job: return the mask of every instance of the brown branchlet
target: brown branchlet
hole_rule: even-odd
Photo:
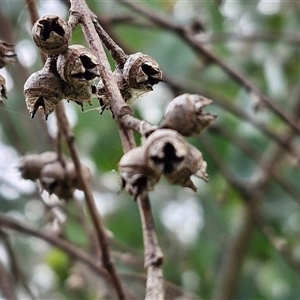
[[[45,152],[41,154],[31,154],[24,157],[20,163],[19,168],[21,175],[24,179],[28,179],[34,181],[38,180],[42,189],[47,191],[50,195],[55,194],[58,198],[67,199],[71,197],[76,189],[82,190],[82,185],[77,176],[73,162],[64,158],[59,160],[55,152]],[[91,179],[91,174],[89,168],[83,164],[81,165],[82,173],[89,182]]]
[[[126,61],[123,66],[118,65],[116,69],[113,73],[114,76],[125,102],[130,102],[134,100],[140,96],[152,90],[154,85],[162,81],[162,72],[157,62],[150,56],[148,56],[139,52],[128,56]],[[103,109],[109,108],[108,98],[105,90],[104,85],[102,80],[100,80],[97,86],[97,92],[100,105]]]
[[[12,45],[10,45],[3,41],[0,41],[0,68],[2,68],[11,63],[15,62],[16,60],[16,55],[14,51],[14,46]],[[0,75],[0,104],[3,100],[3,98],[7,98],[7,95],[6,82],[4,77]]]
[[[200,95],[194,94],[183,94],[173,99],[167,107],[166,113],[161,123],[160,124],[159,128],[165,128],[172,129],[178,131],[181,135],[189,137],[190,136],[194,136],[199,134],[214,121],[217,117],[217,115],[206,112],[203,111],[203,108],[211,104],[212,100]]]
[[[36,21],[32,28],[32,37],[35,43],[40,50],[44,53],[48,55],[56,55],[63,52],[67,50],[70,40],[72,31],[70,26],[68,25],[66,21],[55,15],[45,15],[45,16]]]
[[[181,186],[190,188],[194,191],[198,190],[189,177],[194,175],[208,182],[208,174],[206,173],[207,163],[203,160],[202,153],[196,148],[191,145],[189,145],[179,133],[173,130],[167,129],[160,129],[153,132],[144,142],[143,146],[145,149],[145,160],[147,165],[152,169],[162,173],[167,180],[172,184],[176,184]]]
[[[147,164],[145,160],[145,148],[141,147],[137,147],[124,154],[119,163],[119,172],[120,172],[122,188],[126,190],[129,194],[133,195],[135,199],[140,195],[145,192],[153,190],[154,186],[160,178],[162,172],[155,170],[151,169]]]

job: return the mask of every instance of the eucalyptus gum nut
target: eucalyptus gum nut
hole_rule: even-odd
[[[206,172],[207,163],[203,160],[202,153],[196,148],[188,144],[180,134],[176,131],[168,129],[158,129],[151,134],[148,138],[144,140],[143,145],[145,153],[145,158],[146,164],[150,166],[153,169],[159,170],[171,184],[176,184],[181,186],[190,188],[195,191],[197,190],[190,178],[193,174],[194,175],[206,181],[208,180],[208,176]]]
[[[65,168],[63,164],[63,162],[57,160],[57,161],[47,164],[43,167],[40,173],[39,180],[42,188],[48,192],[50,194],[54,194],[60,198],[67,198],[71,197],[75,190],[69,183],[66,179],[66,175]]]
[[[40,158],[41,157],[37,154],[30,154],[23,157],[18,166],[18,168],[21,174],[22,178],[27,179],[34,181],[39,178],[40,172],[41,170],[44,165]]]
[[[184,136],[194,136],[199,134],[214,121],[217,117],[217,115],[205,112],[202,109],[208,105],[212,104],[212,100],[200,95],[194,94],[184,94],[175,98],[171,101],[167,107],[166,113],[159,127],[172,129],[177,131]]]
[[[47,151],[45,152],[44,152],[40,154],[39,153],[39,158],[41,162],[45,165],[52,162],[56,161],[58,156],[57,157],[57,153],[52,151]]]
[[[0,68],[2,68],[11,63],[15,62],[16,60],[16,54],[14,50],[14,45],[10,45],[2,41],[0,41]]]
[[[83,190],[83,188],[82,184],[79,180],[77,175],[75,166],[73,162],[71,161],[67,161],[66,164],[65,169],[66,175],[66,179],[72,187],[76,189]],[[81,171],[83,175],[83,176],[87,182],[91,182],[92,176],[90,170],[86,165],[82,164],[81,165]]]
[[[145,160],[144,147],[136,147],[124,154],[119,163],[119,169],[120,175],[122,182],[122,186],[125,190],[136,198],[139,195],[147,191],[153,190],[154,186],[160,179],[161,173],[156,170],[151,169],[147,164]]]
[[[42,168],[47,164],[53,162],[57,160],[57,156],[56,152],[48,151],[40,154],[29,154],[23,157],[18,166],[18,168],[21,173],[22,178],[27,179],[29,179],[33,181],[37,179],[38,179],[39,176]]]
[[[179,168],[183,162],[184,158],[188,153],[188,148],[187,144],[182,136],[177,132],[173,130],[167,129],[160,129],[155,131],[146,138],[143,143],[143,147],[145,148],[145,158],[146,162],[151,168],[159,170],[162,173],[170,173]]]
[[[86,102],[91,105],[92,104],[91,100],[94,95],[95,95],[96,91],[96,86],[89,82],[81,81],[83,82],[79,82],[75,85],[72,85],[65,82],[64,82],[62,86],[64,97],[65,99],[76,102],[79,105],[83,108],[83,103]]]
[[[3,98],[7,98],[7,94],[6,83],[5,78],[0,75],[0,102],[4,101],[3,100]]]
[[[62,79],[69,84],[76,86],[81,84],[83,82],[87,82],[91,81],[97,77],[99,77],[98,64],[97,58],[90,50],[85,47],[81,45],[72,45],[63,53],[57,56],[57,70]]]
[[[160,69],[159,65],[155,59],[150,56],[138,52],[134,54],[129,55],[124,65],[123,72],[123,76],[125,81],[128,85],[131,88],[140,90],[151,91],[153,86],[162,80],[162,72]]]
[[[44,53],[48,55],[56,55],[62,53],[67,50],[71,37],[72,31],[71,27],[67,23],[67,22],[62,19],[58,16],[54,15],[46,15],[41,18],[35,22],[32,28],[32,37],[35,43],[40,50]]]
[[[54,110],[56,106],[64,97],[62,87],[62,81],[56,76],[47,69],[43,68],[42,70],[32,73],[26,81],[24,85],[24,94],[27,107],[32,118],[33,118],[37,111],[40,107],[44,112],[46,120],[48,116]]]

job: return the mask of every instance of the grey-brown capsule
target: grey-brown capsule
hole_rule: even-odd
[[[98,64],[96,56],[92,54],[90,50],[81,45],[71,45],[66,52],[59,55],[57,59],[57,71],[61,77],[65,82],[63,85],[63,91],[65,98],[69,100],[74,101],[83,108],[83,103],[86,102],[91,105],[91,99],[96,93],[96,87],[94,84],[94,79],[99,76],[98,68]]]
[[[2,68],[11,63],[15,62],[16,60],[16,54],[14,50],[14,46],[12,45],[7,44],[6,42],[0,41],[0,68]]]
[[[119,170],[121,178],[122,183],[122,187],[128,192],[135,198],[145,192],[153,190],[154,185],[157,183],[160,178],[161,174],[158,170],[154,170],[150,168],[147,164],[145,160],[145,155],[143,147],[137,147],[124,154],[119,163]]]
[[[59,55],[57,59],[57,70],[63,80],[69,84],[74,85],[81,84],[79,83],[92,81],[94,79],[99,76],[98,66],[98,62],[96,56],[88,49],[82,45],[72,45],[68,47],[67,51]]]
[[[44,113],[46,120],[50,113],[54,110],[57,104],[64,98],[63,89],[63,83],[61,79],[52,71],[53,65],[53,61],[51,57],[49,57],[46,62],[45,66],[39,71],[32,73],[26,81],[24,85],[24,92],[26,104],[30,114],[33,119],[38,109],[42,109]]]
[[[48,151],[40,154],[29,154],[23,157],[23,158],[20,162],[18,168],[21,173],[22,178],[27,179],[34,181],[39,177],[42,168],[47,164],[53,162],[57,160],[57,156],[56,152]]]
[[[7,90],[5,85],[6,83],[5,78],[0,75],[0,102],[4,101],[3,100],[3,98],[7,98]]]
[[[134,100],[144,94],[152,90],[154,85],[161,81],[162,81],[162,72],[158,64],[155,59],[149,56],[139,52],[128,56],[124,66],[117,66],[116,70],[112,73],[117,83],[118,87],[125,102],[130,102]],[[99,101],[100,106],[104,109],[109,107],[108,98],[104,86],[103,82],[101,78],[97,86],[97,93]]]
[[[201,152],[196,148],[188,144],[180,134],[176,131],[168,129],[160,129],[153,132],[144,142],[143,146],[145,149],[145,159],[146,163],[150,168],[161,172],[170,183],[179,185],[184,187],[188,187],[195,191],[197,190],[190,178],[193,174],[194,175],[207,181],[208,179],[206,172],[207,163],[203,160]]]
[[[72,31],[70,26],[63,19],[58,16],[54,15],[46,15],[36,21],[32,28],[32,37],[35,43],[39,49],[43,52],[48,55],[56,55],[63,52],[67,50],[70,40]]]
[[[71,183],[67,180],[66,176],[65,167],[62,161],[56,160],[55,162],[47,164],[42,169],[39,176],[39,180],[42,188],[47,191],[50,195],[53,194],[60,198],[65,199],[71,198],[75,190]]]
[[[160,69],[159,65],[155,59],[148,55],[139,52],[128,56],[128,57],[124,65],[123,72],[123,76],[125,81],[129,86],[129,87],[134,89],[147,91],[151,91],[154,85],[161,81],[162,81],[162,72]]]
[[[70,184],[70,185],[76,189],[83,190],[83,187],[81,182],[80,182],[76,172],[76,169],[74,164],[72,161],[68,161],[65,163],[65,167],[66,179]],[[92,175],[90,170],[86,165],[82,164],[81,165],[81,171],[84,177],[87,182],[91,182],[92,179]]]
[[[194,136],[199,134],[207,127],[217,118],[217,114],[213,114],[203,111],[203,108],[212,103],[212,100],[200,95],[194,94],[183,94],[173,99],[168,106],[166,113],[159,127],[172,129],[177,131],[184,136]]]

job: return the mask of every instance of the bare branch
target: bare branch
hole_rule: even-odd
[[[16,220],[3,214],[0,214],[0,225],[2,229],[7,228],[29,235],[39,238],[47,242],[63,251],[71,257],[85,264],[91,268],[95,273],[106,278],[108,277],[108,273],[99,263],[95,262],[95,259],[88,254],[82,250],[63,239],[57,237],[52,234],[35,229]]]
[[[118,122],[119,131],[124,151],[126,152],[135,147],[134,137],[131,130],[128,130],[123,118],[125,116],[128,118],[132,113],[131,109],[125,104],[111,70],[101,43],[98,37],[99,27],[98,28],[98,34],[94,27],[90,25],[92,21],[94,25],[97,24],[97,18],[89,9],[84,1],[75,1],[71,0],[71,24],[72,22],[72,14],[78,21],[79,19],[86,39],[89,44],[91,50],[95,53],[100,65],[100,76],[103,81],[113,114]],[[145,256],[146,265],[148,272],[148,282],[152,283],[157,287],[162,287],[156,295],[160,295],[159,300],[163,297],[164,290],[163,285],[163,279],[161,267],[161,263],[157,265],[155,270],[152,270],[152,265],[148,265],[146,254]],[[145,221],[149,227],[153,228],[153,223],[149,223],[149,216],[152,216],[151,210],[145,211],[143,205],[149,204],[149,202],[143,202],[142,199],[138,202],[142,217],[144,213],[146,217]],[[147,284],[146,289],[146,295],[153,296],[153,285]],[[152,249],[148,250],[148,243],[145,242],[146,247],[145,254],[148,251],[152,253]],[[152,230],[152,236],[156,237],[154,232]],[[143,234],[148,236],[148,231]],[[111,53],[115,52],[111,49],[110,49]]]
[[[11,277],[5,269],[5,267],[2,261],[0,259],[0,279],[1,277],[0,284],[0,288],[5,299],[13,300],[17,300],[16,296],[15,295],[15,287]]]
[[[227,64],[227,63],[208,49],[202,43],[198,41],[194,34],[193,34],[186,28],[177,24],[169,19],[151,11],[138,3],[126,0],[117,0],[120,2],[125,4],[134,10],[138,12],[153,22],[161,27],[165,28],[175,33],[180,37],[198,53],[204,56],[209,60],[217,65],[229,76],[236,82],[246,89],[246,91],[250,92],[256,95],[260,101],[264,104],[280,118],[284,122],[290,126],[295,132],[300,133],[300,128],[298,124],[295,119],[288,115],[274,102],[270,98],[264,94],[249,80],[243,74]]]

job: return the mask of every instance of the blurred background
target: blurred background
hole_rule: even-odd
[[[209,183],[192,178],[198,189],[197,193],[161,180],[150,195],[159,240],[164,256],[164,277],[171,284],[167,299],[179,299],[177,288],[188,292],[180,299],[300,299],[300,207],[299,167],[300,149],[299,133],[295,132],[262,101],[258,90],[279,107],[294,122],[299,124],[300,108],[300,32],[300,4],[296,1],[221,1],[149,1],[134,2],[175,25],[188,31],[194,45],[171,26],[163,26],[118,1],[87,1],[89,6],[98,16],[99,22],[127,53],[142,52],[152,56],[159,62],[165,81],[155,86],[153,91],[132,103],[136,116],[157,125],[163,117],[167,105],[176,95],[184,93],[199,93],[215,101],[205,110],[218,114],[217,121],[199,136],[187,140],[200,150],[208,164]],[[8,98],[0,108],[0,212],[36,228],[43,229],[85,248],[92,246],[87,233],[89,224],[84,208],[83,193],[76,191],[73,199],[65,202],[45,192],[41,193],[38,185],[21,177],[17,167],[23,156],[28,153],[40,153],[54,149],[57,130],[55,115],[50,115],[46,123],[39,112],[34,119],[30,119],[23,94],[23,85],[29,75],[42,67],[41,57],[31,39],[31,25],[26,2],[2,0],[0,7],[0,39],[15,46],[18,62],[1,69],[0,73],[6,80]],[[89,166],[93,175],[92,189],[109,235],[114,259],[122,278],[138,299],[142,299],[144,290],[143,247],[140,219],[137,205],[126,192],[121,192],[117,165],[123,153],[116,124],[107,110],[100,116],[96,98],[92,107],[87,106],[83,113],[77,104],[65,102],[66,111],[75,135],[82,162]],[[98,280],[64,253],[39,239],[0,229],[0,261],[13,276],[23,274],[15,279],[18,298],[50,299],[105,299]],[[42,0],[37,2],[39,15],[56,14],[68,20],[69,1]],[[72,43],[87,45],[78,25],[73,32]],[[240,80],[233,77],[228,70],[233,70],[242,75]],[[115,63],[109,58],[113,69]]]

